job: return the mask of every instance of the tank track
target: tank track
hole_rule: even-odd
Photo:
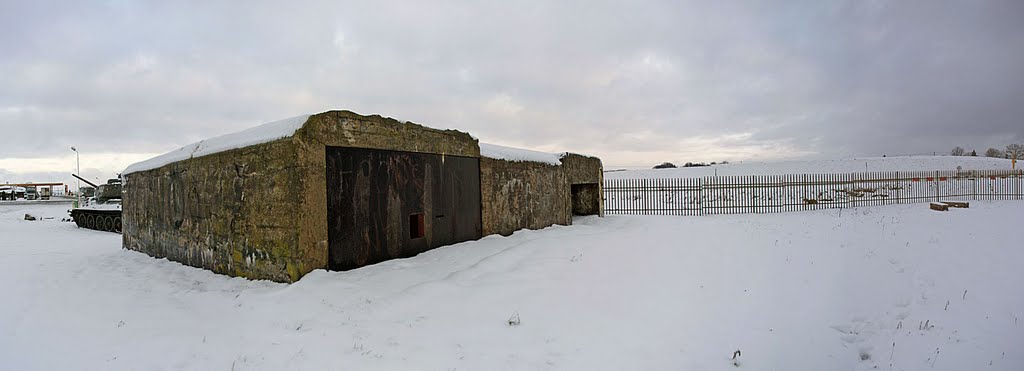
[[[102,231],[118,233],[122,232],[121,210],[101,210],[79,209],[72,209],[71,216],[78,227]]]

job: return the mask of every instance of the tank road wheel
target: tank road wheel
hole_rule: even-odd
[[[83,216],[79,214],[80,215],[74,216],[72,218],[75,223],[78,228],[84,228],[84,218]]]
[[[122,222],[121,217],[117,216],[119,217],[114,217],[113,222],[114,223],[113,227],[113,231],[117,233],[121,233],[122,231]]]
[[[113,218],[110,216],[105,216],[103,219],[103,223],[102,230],[105,231],[113,231]]]
[[[96,229],[96,219],[94,215],[89,214],[85,216],[86,220],[86,228],[91,229]]]

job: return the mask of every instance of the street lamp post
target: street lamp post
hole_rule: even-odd
[[[81,194],[80,180],[76,179],[76,207],[79,207],[81,204]],[[77,149],[73,145],[70,149],[76,153],[76,175],[81,176],[80,172],[80,168],[79,153]]]

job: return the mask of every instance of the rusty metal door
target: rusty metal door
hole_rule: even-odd
[[[481,234],[479,160],[475,158],[418,153],[342,147],[326,147],[327,206],[329,249],[329,268],[333,270],[346,270],[391,259],[408,257],[441,246],[479,238]]]

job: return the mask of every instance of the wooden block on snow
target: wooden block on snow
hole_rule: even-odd
[[[943,201],[942,203],[946,204],[950,207],[959,208],[969,208],[969,204],[968,202],[958,201]]]
[[[929,207],[933,210],[942,211],[948,211],[949,205],[939,202],[931,202]]]

